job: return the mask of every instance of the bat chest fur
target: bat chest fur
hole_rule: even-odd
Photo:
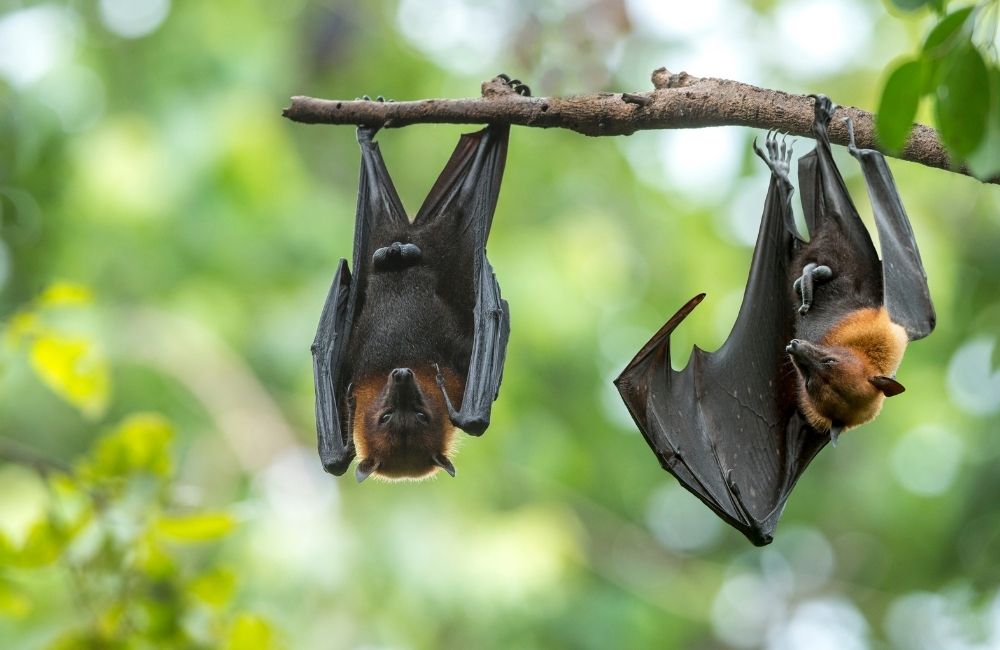
[[[436,363],[463,373],[471,348],[468,333],[461,330],[459,314],[436,292],[436,278],[426,269],[415,267],[401,272],[370,275],[364,306],[352,330],[350,356],[358,370],[365,373],[385,373],[397,367],[409,367]]]

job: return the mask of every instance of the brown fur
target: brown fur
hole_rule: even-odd
[[[802,411],[813,426],[819,431],[829,431],[834,423],[846,429],[871,421],[880,411],[886,395],[870,381],[875,376],[893,376],[902,359],[908,340],[903,328],[891,322],[885,307],[860,309],[852,312],[829,329],[819,345],[814,346],[820,355],[836,359],[836,365],[813,369],[811,386],[807,389],[804,377],[799,383],[799,403]]]
[[[374,475],[387,480],[423,479],[435,474],[440,468],[431,461],[436,454],[450,459],[455,450],[455,428],[450,422],[446,405],[436,382],[436,370],[431,366],[411,369],[422,394],[429,421],[425,426],[412,421],[404,431],[380,425],[381,399],[387,379],[385,375],[372,375],[361,379],[354,389],[355,404],[352,435],[360,463],[371,458],[379,464]],[[458,376],[448,368],[441,369],[449,396],[461,396],[464,388]],[[452,402],[455,408],[460,409],[460,403]]]

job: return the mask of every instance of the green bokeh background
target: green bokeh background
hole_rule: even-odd
[[[279,115],[292,94],[348,99],[367,94],[403,99],[475,96],[481,82],[502,70],[526,80],[537,96],[645,89],[653,67],[735,79],[795,93],[826,92],[839,103],[874,108],[887,65],[916,46],[932,18],[894,15],[878,2],[715,1],[656,22],[647,3],[616,0],[306,2],[144,0],[131,15],[125,1],[3,2],[0,21],[35,19],[30,47],[0,42],[0,312],[5,324],[53,282],[87,285],[95,300],[60,325],[96,342],[112,364],[107,407],[85,415],[37,378],[26,356],[9,345],[0,367],[0,436],[69,463],[131,412],[159,411],[176,429],[174,501],[233,514],[239,525],[211,547],[180,551],[181,561],[225,567],[237,577],[231,606],[268,620],[279,646],[291,648],[796,648],[1000,648],[1000,383],[995,352],[1000,329],[1000,190],[964,176],[890,161],[919,241],[939,319],[934,335],[912,346],[898,375],[908,391],[888,402],[879,420],[849,434],[815,460],[790,499],[773,545],[759,550],[722,524],[660,469],[609,383],[640,345],[689,297],[704,290],[709,296],[674,336],[674,364],[684,365],[691,345],[713,350],[725,339],[739,306],[768,177],[749,147],[757,132],[735,128],[596,139],[556,130],[515,128],[488,252],[511,308],[512,326],[504,382],[488,434],[462,444],[457,477],[396,485],[325,476],[315,457],[310,342],[337,259],[350,256],[359,157],[352,128],[293,124]],[[46,570],[0,569],[32,604],[18,615],[0,616],[0,647],[45,648],[68,623],[88,616],[72,598],[74,584],[57,565]],[[464,127],[428,125],[384,131],[378,136],[404,205],[415,211]],[[45,487],[33,471],[0,463],[0,528],[16,540],[45,509]],[[838,146],[837,157],[864,216],[870,213],[855,162]]]

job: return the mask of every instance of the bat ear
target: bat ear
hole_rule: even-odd
[[[905,387],[893,378],[879,375],[870,378],[869,381],[887,397],[891,397],[899,394],[905,391]]]
[[[366,458],[358,464],[355,472],[355,476],[358,483],[362,482],[378,469],[379,463],[378,461],[372,458]]]
[[[839,439],[840,434],[844,431],[844,426],[833,423],[832,422],[830,430],[830,440],[833,447],[836,447]]]
[[[445,471],[452,477],[456,477],[456,470],[452,462],[448,458],[441,454],[435,454],[432,459],[432,463]]]

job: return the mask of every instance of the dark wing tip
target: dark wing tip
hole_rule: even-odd
[[[773,542],[773,530],[766,530],[757,526],[752,526],[741,530],[754,546],[761,547],[768,545]]]
[[[466,433],[475,437],[482,436],[489,426],[490,422],[489,417],[474,417],[466,419],[457,419],[453,420],[454,425]]]
[[[691,299],[669,318],[666,322],[650,339],[640,350],[613,383],[620,388],[623,382],[627,382],[628,376],[634,368],[640,364],[654,351],[667,341],[673,331],[694,309],[706,297],[706,293],[700,293]]]
[[[353,460],[353,454],[345,458],[331,459],[322,459],[322,465],[325,472],[338,477],[345,473]]]

